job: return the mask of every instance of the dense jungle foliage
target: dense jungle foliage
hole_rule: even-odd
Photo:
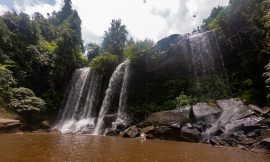
[[[157,111],[165,110],[199,101],[211,101],[211,97],[201,94],[201,98],[194,98],[193,93],[197,90],[191,88],[190,82],[182,78],[174,78],[166,75],[165,71],[159,71],[160,75],[166,76],[161,80],[157,77],[147,78],[144,66],[152,53],[159,53],[157,46],[163,46],[160,41],[156,46],[152,40],[135,41],[128,37],[126,26],[122,24],[120,20],[112,20],[111,25],[105,33],[101,44],[89,43],[84,48],[81,33],[81,21],[77,11],[72,9],[71,0],[65,0],[64,5],[60,11],[48,14],[46,18],[41,14],[37,12],[31,16],[23,13],[8,12],[0,17],[0,106],[17,113],[29,122],[38,114],[47,116],[58,111],[62,102],[66,88],[74,70],[79,67],[90,66],[98,72],[102,73],[108,79],[116,66],[126,58],[131,59],[136,70],[135,78],[141,81],[149,80],[145,84],[135,83],[133,89],[137,89],[136,95],[131,90],[131,104],[130,111],[146,114]],[[211,15],[204,21],[198,32],[209,30],[216,30],[221,49],[224,53],[224,59],[230,85],[225,89],[226,95],[222,94],[218,97],[239,97],[251,102],[255,102],[264,106],[269,104],[270,95],[268,95],[270,88],[270,65],[269,61],[270,47],[270,0],[231,0],[228,7],[218,7],[213,9]],[[152,59],[157,62],[171,55],[156,55]],[[174,45],[173,43],[161,48],[168,52]],[[133,94],[137,99],[132,98]]]
[[[65,3],[61,11],[52,13],[46,18],[41,14],[37,12],[31,16],[23,13],[8,12],[0,17],[0,75],[0,93],[1,105],[5,104],[11,110],[23,116],[27,115],[26,119],[41,112],[41,114],[45,114],[60,107],[65,89],[74,69],[88,64],[88,60],[82,53],[84,49],[81,34],[81,21],[77,11],[72,9],[70,0],[65,0]]]
[[[269,26],[270,16],[269,18],[270,10],[269,6],[270,2],[267,0],[230,0],[229,6],[214,8],[210,16],[204,20],[202,27],[203,30],[208,30],[215,29],[219,34],[222,41],[226,43],[222,47],[225,48],[225,64],[229,74],[230,88],[232,92],[232,96],[240,97],[249,101],[252,101],[263,104],[267,103],[266,97],[268,92],[264,82],[269,83],[269,60],[269,32],[270,34]]]

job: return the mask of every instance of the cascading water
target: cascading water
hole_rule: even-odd
[[[104,120],[107,114],[107,118],[112,118],[116,117],[115,121],[111,120],[111,124],[116,121],[120,121],[124,122],[123,115],[125,111],[127,98],[127,90],[129,75],[130,60],[126,60],[118,66],[112,75],[110,79],[109,83],[102,105],[97,122],[94,132],[94,134],[98,135],[101,134],[101,135],[105,134],[108,128],[106,128],[106,124]],[[109,115],[109,111],[110,111],[115,108],[113,108],[113,103],[116,98],[117,100],[117,96],[119,101],[118,104],[117,108],[118,110],[116,115],[113,114]],[[120,91],[120,96],[119,93],[119,89]]]
[[[66,100],[65,106],[61,115],[58,123],[55,127],[62,133],[75,133],[79,132],[84,133],[89,133],[93,131],[95,120],[95,111],[97,104],[99,93],[101,87],[100,86],[101,76],[97,74],[89,68],[82,68],[80,69],[76,69],[74,73],[71,81],[67,99]]]
[[[89,133],[99,135],[104,135],[109,129],[113,129],[120,125],[128,126],[129,118],[126,114],[128,92],[130,73],[130,60],[127,60],[117,66],[111,77],[103,100],[102,105],[98,105],[100,100],[99,98],[100,94],[102,77],[89,68],[78,69],[74,72],[63,113],[60,118],[57,128],[63,133]],[[222,57],[216,35],[214,31],[209,31],[204,33],[200,33],[195,35],[182,37],[184,38],[179,41],[180,51],[185,56],[181,58],[186,60],[185,62],[189,63],[188,69],[189,73],[194,74],[195,84],[198,90],[196,90],[199,94],[203,93],[205,95],[208,93],[215,96],[220,96],[220,90],[223,91],[223,86],[227,86],[222,75],[226,74]],[[201,87],[208,87],[202,90]]]
[[[130,75],[130,60],[127,60],[126,63],[125,72],[123,80],[123,84],[121,90],[120,96],[119,103],[118,113],[116,121],[112,123],[112,128],[116,128],[117,125],[125,125],[125,126],[129,124],[129,117],[126,113],[127,106],[128,92],[128,87]]]
[[[189,54],[191,58],[192,68],[193,73],[196,81],[196,86],[198,90],[198,93],[203,93],[214,99],[217,96],[222,96],[225,94],[224,89],[228,89],[227,86],[227,75],[222,56],[218,41],[216,35],[215,31],[206,31],[208,32],[201,33],[188,37],[189,44],[190,48]],[[205,87],[205,90],[200,88]]]
[[[217,68],[224,67],[224,65],[218,42],[215,33],[215,31],[206,31],[208,32],[201,33],[194,35],[193,35],[188,38],[190,42],[191,51],[190,52],[192,60],[193,68],[195,75],[206,75],[210,73],[216,72]]]

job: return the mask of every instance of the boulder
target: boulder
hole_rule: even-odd
[[[195,142],[199,142],[202,139],[201,134],[201,133],[198,129],[191,127],[190,126],[188,123],[187,125],[183,126],[181,130],[181,137],[187,141]]]
[[[182,107],[177,107],[175,110],[153,113],[143,121],[135,126],[128,128],[120,134],[124,137],[132,137],[130,138],[138,137],[141,133],[145,133],[148,138],[155,138],[169,140],[200,142],[209,143],[215,145],[232,146],[247,150],[255,150],[266,153],[269,152],[270,134],[270,129],[269,120],[266,119],[269,112],[253,105],[245,105],[244,102],[239,99],[231,98],[233,99],[217,100],[216,104],[212,104],[200,102],[191,107],[190,106]]]
[[[263,138],[270,138],[270,129],[261,129],[260,132],[260,136]]]
[[[147,137],[160,139],[164,140],[168,140],[183,141],[184,139],[181,134],[180,130],[178,129],[173,128],[169,126],[157,126],[152,130],[147,133]]]
[[[254,111],[262,115],[263,115],[267,114],[270,110],[269,108],[263,109],[260,108],[254,105],[250,104],[249,103],[248,108],[249,108]]]
[[[226,134],[230,134],[236,131],[242,130],[244,127],[251,129],[251,128],[255,129],[256,127],[255,126],[258,122],[262,120],[262,118],[258,117],[255,116],[255,112],[251,110],[246,106],[244,104],[241,100],[233,98],[232,99],[220,100],[216,101],[218,106],[222,111],[218,119],[214,122],[208,123],[212,126],[205,131],[211,136],[216,135],[218,134],[216,133],[221,131]]]
[[[119,114],[108,114],[110,115],[105,115],[103,120],[105,124],[106,123],[111,123],[115,121],[117,119],[118,115]]]
[[[266,153],[270,154],[270,138],[264,138],[266,139],[262,139],[261,142],[257,143],[253,149],[252,150],[252,151]]]
[[[209,123],[214,122],[215,122],[220,115],[222,111],[216,104],[210,104],[201,102],[194,105],[191,110],[191,119],[195,121],[204,121]]]
[[[260,145],[264,146],[265,148],[269,149],[270,152],[270,138],[267,138],[263,139],[260,143]]]
[[[249,116],[255,114],[254,111],[250,110],[247,106],[244,105],[243,101],[239,100],[241,99],[231,98],[233,99],[220,100],[216,101],[218,106],[223,110],[222,114],[218,120],[222,123],[225,123],[229,121],[232,121],[244,118]]]
[[[165,112],[160,112],[152,114],[139,124],[138,125],[139,127],[154,126],[166,126],[179,127],[190,121],[188,117],[182,114],[182,112],[168,111],[163,111]]]
[[[147,126],[149,127],[142,128],[140,132],[141,133],[145,133],[146,134],[154,130],[156,128],[153,126]]]
[[[9,119],[0,119],[0,132],[4,133],[15,132],[21,129],[23,125],[19,120]]]
[[[121,132],[119,130],[114,128],[110,128],[110,130],[109,128],[105,134],[107,136],[116,136]]]
[[[113,136],[119,135],[119,133],[123,131],[129,126],[132,121],[132,120],[129,115],[128,115],[124,113],[120,114],[116,114],[110,115],[105,116],[104,120],[108,122],[106,123],[111,123],[111,127],[109,129],[106,133],[106,135]]]
[[[140,131],[139,128],[135,127],[137,126],[133,126],[128,128],[127,129],[119,134],[123,137],[125,137],[134,138],[139,136]]]
[[[244,118],[239,120],[229,121],[222,126],[222,131],[225,133],[231,133],[235,131],[242,130],[244,130],[248,132],[252,131],[256,129],[260,128],[260,124],[258,124],[259,122],[263,120],[263,118],[254,116],[252,116],[250,117]]]
[[[191,110],[191,106],[180,106],[170,111],[176,113],[180,113],[187,118],[189,118],[190,110]]]

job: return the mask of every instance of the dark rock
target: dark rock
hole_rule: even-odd
[[[206,143],[214,145],[216,145],[229,146],[229,145],[226,141],[221,138],[217,136],[213,136],[209,138],[206,142]]]
[[[247,138],[245,138],[241,140],[240,139],[239,143],[246,146],[247,145],[251,146],[255,143],[259,142],[259,139]]]
[[[153,130],[147,133],[147,136],[149,136],[153,138],[163,139],[164,140],[170,140],[183,141],[184,139],[181,134],[179,129],[175,129],[168,126],[156,126]]]
[[[140,131],[139,128],[135,127],[137,126],[134,126],[130,127],[123,132],[120,133],[121,136],[124,137],[134,138],[139,136]]]
[[[268,109],[262,109],[254,105],[250,104],[247,106],[252,110],[262,115],[263,115],[267,114],[270,110]]]
[[[117,129],[110,128],[106,133],[105,135],[110,136],[116,136],[121,132]]]
[[[146,127],[142,129],[141,128],[141,133],[145,133],[146,134],[154,130],[156,128],[153,126],[150,126]]]
[[[222,109],[221,109],[214,104],[212,105],[205,103],[198,103],[192,107],[191,112],[191,119],[193,119],[195,121],[201,121],[199,120],[205,121],[210,123],[216,121],[216,120],[220,115],[222,111]]]
[[[263,138],[270,138],[270,129],[261,129],[260,132],[260,136]]]
[[[239,120],[229,121],[222,126],[223,130],[221,130],[225,133],[231,133],[235,131],[242,130],[251,131],[259,128],[259,125],[256,124],[261,121],[264,118],[254,116],[250,116],[252,117],[244,118]]]
[[[172,44],[177,44],[177,43],[182,37],[181,35],[177,34],[172,34],[174,35],[170,35],[169,37],[164,38],[157,42],[157,47],[162,48],[166,48],[171,47]]]
[[[206,123],[202,121],[198,121],[200,122],[197,122],[193,124],[192,123],[192,128],[196,128],[197,130],[201,132],[205,131],[206,125]]]
[[[192,124],[190,123],[186,123],[185,127],[186,126],[188,128],[192,128]]]
[[[229,134],[235,132],[233,131],[238,131],[246,127],[246,129],[251,129],[251,125],[255,127],[253,129],[257,128],[254,125],[259,122],[261,118],[251,115],[256,114],[246,106],[244,104],[241,100],[232,98],[232,99],[223,100],[219,100],[217,101],[217,105],[223,110],[221,114],[218,119],[214,122],[212,123],[212,127],[211,127],[205,131],[211,136],[213,135],[217,135],[217,132],[221,131],[226,134]]]
[[[5,133],[14,132],[18,131],[22,128],[23,124],[18,120],[8,119],[0,119],[0,132]]]
[[[118,114],[108,115],[104,117],[108,118],[104,120],[108,122],[113,122],[111,123],[111,127],[106,133],[106,135],[112,136],[116,136],[120,134],[119,133],[123,131],[128,127],[132,120],[127,114],[123,113],[119,115]]]
[[[118,124],[117,126],[116,124],[116,129],[121,130],[125,129],[127,127],[123,124]]]
[[[49,129],[51,126],[49,122],[50,121],[44,120],[46,121],[42,121],[41,124],[41,128]]]
[[[118,115],[119,114],[112,114],[104,116],[104,120],[103,118],[104,123],[111,123],[115,121],[117,119]]]
[[[187,118],[189,118],[190,110],[191,110],[191,106],[179,106],[181,107],[177,107],[176,109],[171,110],[171,112],[180,113]]]
[[[270,138],[266,138],[262,140],[260,144],[264,146],[266,146],[264,147],[270,150]]]
[[[190,121],[189,118],[188,118],[180,112],[166,111],[162,112],[160,112],[152,114],[147,118],[139,124],[138,123],[139,127],[144,127],[153,125],[156,126],[156,125],[161,126],[166,126],[179,127]]]
[[[254,149],[253,147],[252,151],[257,152],[266,153],[270,154],[270,138],[266,138],[262,140],[260,141],[262,142],[260,142],[254,146]]]
[[[259,135],[258,132],[252,131],[253,132],[249,132],[248,134],[245,135],[249,138],[255,138]]]
[[[253,105],[246,106],[240,99],[231,98],[233,99],[220,100],[216,101],[217,104],[198,103],[190,108],[190,106],[184,107],[179,107],[173,110],[155,113],[151,115],[143,121],[135,126],[129,128],[122,132],[120,136],[133,138],[138,136],[142,133],[145,133],[148,138],[155,138],[169,140],[174,140],[209,143],[214,145],[231,146],[247,150],[258,150],[262,152],[270,152],[269,148],[270,128],[269,121],[263,117],[269,113]]]
[[[222,114],[218,120],[220,120],[220,122],[225,122],[232,121],[244,118],[249,116],[255,113],[246,106],[244,104],[242,100],[233,98],[231,99],[223,100],[219,100],[217,101],[217,105],[223,110]]]
[[[181,132],[182,138],[183,138],[188,141],[194,142],[198,142],[202,139],[201,134],[202,133],[195,128],[190,128],[187,126],[183,126],[181,130]]]

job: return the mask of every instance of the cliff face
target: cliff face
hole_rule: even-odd
[[[129,101],[130,108],[137,107],[143,107],[142,110],[151,112],[155,111],[171,109],[176,107],[175,98],[182,94],[194,101],[223,98],[227,96],[229,92],[227,81],[227,73],[224,66],[223,57],[215,31],[208,31],[208,32],[191,35],[172,35],[157,42],[157,45],[143,57],[139,59],[136,64],[133,65],[134,75],[133,74],[134,79],[131,79],[131,87]]]

